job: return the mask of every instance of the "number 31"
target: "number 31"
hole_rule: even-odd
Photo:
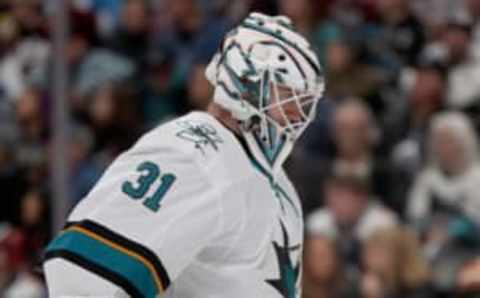
[[[145,196],[155,181],[160,177],[160,184],[153,195],[148,197],[143,201],[143,205],[152,211],[157,212],[160,207],[160,202],[166,193],[171,187],[176,180],[176,176],[172,174],[161,174],[159,167],[154,163],[148,161],[140,164],[136,170],[142,174],[136,181],[136,187],[132,182],[127,181],[122,184],[122,191],[134,200],[140,200]]]

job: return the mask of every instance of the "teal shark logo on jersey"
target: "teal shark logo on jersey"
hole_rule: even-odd
[[[289,245],[289,238],[284,225],[280,223],[282,231],[284,242],[282,246],[275,242],[273,242],[273,246],[276,254],[279,268],[280,275],[280,279],[271,279],[265,281],[273,287],[281,294],[283,298],[297,298],[297,282],[299,275],[300,263],[295,266],[293,265],[290,256],[290,251],[295,250],[301,247],[298,245],[291,247]]]
[[[182,131],[177,132],[176,136],[182,139],[193,143],[196,149],[200,150],[204,155],[207,147],[213,148],[217,152],[219,148],[218,145],[224,142],[223,141],[218,134],[217,130],[209,124],[205,123],[195,123],[191,121],[179,121],[177,124],[182,127]]]

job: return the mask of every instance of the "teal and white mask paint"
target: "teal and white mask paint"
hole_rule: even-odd
[[[322,98],[325,87],[324,75],[315,53],[308,42],[297,32],[288,18],[283,16],[272,17],[253,12],[237,27],[227,35],[220,49],[215,55],[206,70],[207,79],[215,86],[214,101],[231,112],[233,117],[241,122],[243,134],[248,145],[257,160],[274,177],[291,151],[295,142],[314,118],[318,101]]]

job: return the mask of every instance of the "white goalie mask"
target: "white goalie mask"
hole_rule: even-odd
[[[227,34],[220,49],[207,67],[206,76],[215,88],[214,101],[231,112],[233,117],[241,122],[242,132],[249,147],[258,162],[274,177],[291,151],[295,142],[314,118],[318,101],[322,98],[325,86],[323,72],[316,56],[308,42],[294,28],[290,20],[283,16],[272,17],[257,13],[251,13],[240,25]]]

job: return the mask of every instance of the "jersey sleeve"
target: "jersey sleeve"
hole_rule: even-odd
[[[224,211],[219,188],[211,183],[206,170],[197,165],[189,156],[171,148],[157,148],[153,151],[134,148],[119,157],[107,170],[93,190],[75,209],[69,219],[73,226],[73,232],[80,235],[82,239],[74,239],[79,248],[72,248],[90,263],[104,270],[110,271],[132,289],[128,294],[149,297],[160,295],[205,248],[213,243],[229,246],[230,234],[225,228]],[[80,241],[86,249],[81,249]]]

